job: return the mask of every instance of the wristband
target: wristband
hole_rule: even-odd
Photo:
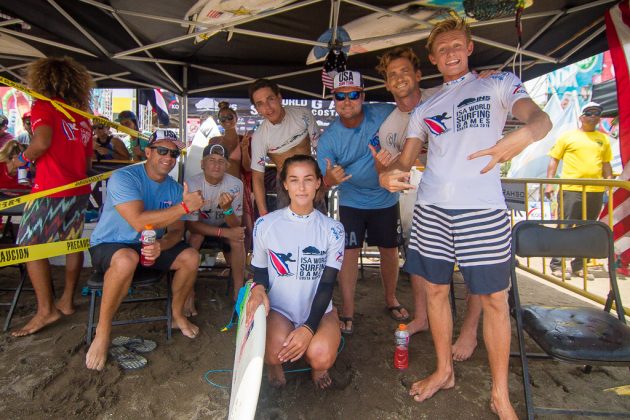
[[[19,159],[22,163],[27,164],[31,162],[32,161],[25,156],[24,152],[22,152],[18,154],[18,161]]]
[[[234,210],[231,206],[230,208],[224,211],[223,210],[223,214],[227,216],[232,215],[234,214]]]
[[[302,324],[301,326],[300,324],[300,327],[304,327],[305,328],[314,336],[315,334],[311,327],[306,324]]]
[[[186,214],[190,214],[191,213],[189,208],[188,207],[183,200],[181,203],[180,203],[183,208],[184,209]]]

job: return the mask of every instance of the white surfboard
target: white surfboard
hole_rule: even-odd
[[[264,305],[260,305],[255,312],[253,321],[249,327],[244,324],[247,317],[245,301],[239,320],[237,333],[229,412],[228,420],[247,420],[254,419],[257,405],[261,382],[265,349],[266,331],[266,314]]]
[[[201,172],[201,162],[203,149],[208,145],[208,142],[211,138],[222,135],[216,123],[213,118],[209,116],[201,125],[197,131],[190,146],[187,149],[184,171],[184,180],[188,180],[193,176]],[[175,174],[174,178],[177,179],[177,165],[174,170]]]

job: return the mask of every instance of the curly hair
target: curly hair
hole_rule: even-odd
[[[375,68],[380,75],[387,81],[387,67],[392,61],[400,58],[404,58],[409,60],[413,67],[414,71],[420,71],[420,61],[418,57],[414,51],[409,47],[397,47],[387,51],[384,55],[379,58],[379,63]]]
[[[29,65],[27,71],[26,78],[28,86],[35,91],[49,98],[61,98],[70,105],[82,110],[87,111],[89,108],[91,93],[91,89],[94,85],[92,78],[85,67],[70,57],[48,57],[37,60]]]
[[[432,54],[432,48],[436,38],[440,34],[452,31],[463,31],[465,35],[468,42],[472,41],[471,35],[471,31],[469,26],[464,19],[456,18],[451,18],[440,21],[436,24],[432,30],[427,40],[426,49]]]

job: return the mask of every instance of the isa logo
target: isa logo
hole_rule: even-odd
[[[425,124],[429,130],[433,135],[438,136],[448,131],[448,129],[443,121],[447,120],[452,118],[445,111],[443,114],[430,117],[424,119]]]

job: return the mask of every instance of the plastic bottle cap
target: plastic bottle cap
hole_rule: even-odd
[[[152,230],[153,228],[154,227],[150,224],[146,224],[148,225],[145,225],[145,230]]]
[[[407,329],[407,325],[405,324],[399,324],[399,325],[398,329],[404,331]]]

